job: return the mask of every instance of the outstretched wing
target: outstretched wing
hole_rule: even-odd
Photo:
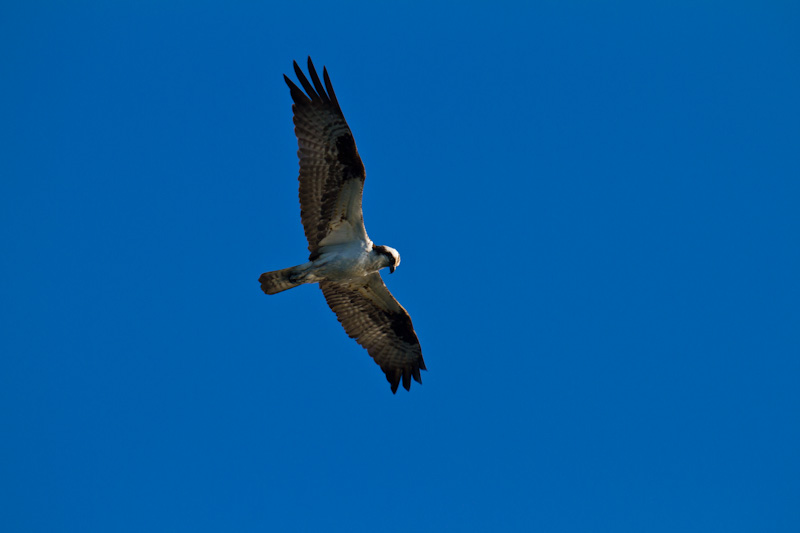
[[[365,170],[357,151],[353,136],[345,120],[330,81],[327,70],[323,68],[324,87],[309,56],[308,69],[312,84],[308,80],[296,62],[293,67],[304,92],[288,78],[284,76],[294,102],[293,106],[295,130],[298,141],[298,155],[300,163],[299,184],[299,197],[301,205],[301,218],[312,256],[320,246],[358,240],[368,240],[364,226],[361,205]]]
[[[421,383],[420,370],[426,370],[419,342],[414,330],[409,314],[390,293],[377,272],[368,276],[343,283],[324,281],[320,285],[328,304],[335,313],[348,335],[364,347],[384,372],[391,386],[392,392],[396,392],[401,379],[406,390],[410,389],[411,378]]]

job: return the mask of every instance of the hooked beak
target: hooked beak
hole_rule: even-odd
[[[390,274],[394,272],[395,270],[395,266],[391,265],[389,268],[390,270]]]

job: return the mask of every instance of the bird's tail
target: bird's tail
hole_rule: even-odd
[[[298,266],[287,268],[280,270],[263,273],[259,278],[263,292],[271,295],[299,286],[305,282],[298,279]]]

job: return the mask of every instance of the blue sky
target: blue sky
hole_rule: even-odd
[[[7,531],[798,531],[800,527],[800,246],[800,83],[798,5],[712,2],[632,3],[544,2],[528,7],[500,2],[472,8],[456,2],[385,7],[372,3],[54,3],[18,2],[0,7],[0,242],[0,529]],[[303,262],[306,254],[297,198],[297,166],[289,94],[281,76],[309,55],[328,70],[368,171],[363,208],[370,237],[400,250],[404,262],[386,283],[412,315],[428,366],[423,385],[392,395],[380,369],[342,330],[317,288],[310,285],[268,298],[258,288],[259,273]]]

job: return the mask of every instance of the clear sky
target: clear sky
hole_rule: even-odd
[[[386,8],[382,3],[4,2],[0,12],[0,530],[9,532],[276,531],[788,531],[800,528],[800,8],[789,2],[545,2],[525,7],[509,3],[420,2]],[[413,318],[427,364],[422,384],[393,395],[380,369],[342,329],[317,288],[309,285],[270,298],[259,291],[259,273],[300,263],[307,258],[297,199],[297,162],[289,93],[281,76],[308,56],[327,68],[367,169],[364,208],[370,238],[399,249],[404,262],[386,283]]]

